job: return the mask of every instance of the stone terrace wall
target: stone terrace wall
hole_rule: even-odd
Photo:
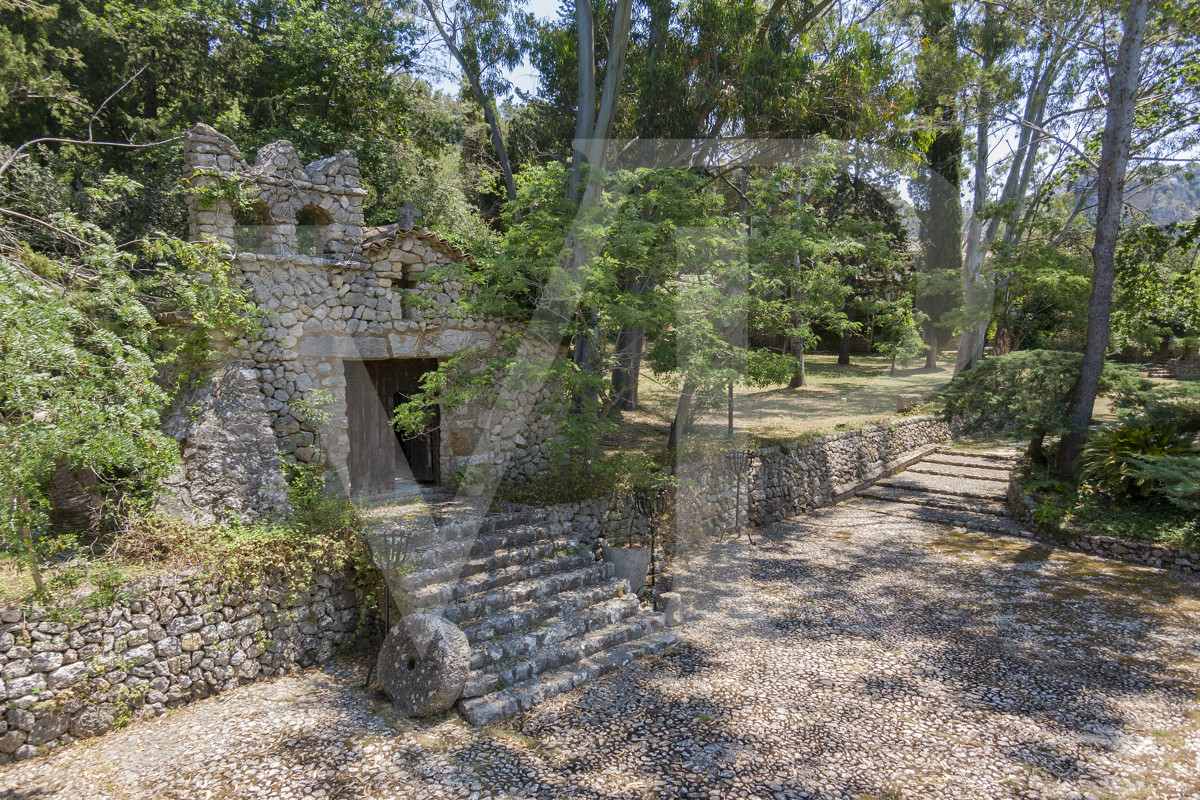
[[[317,574],[312,586],[289,589],[278,583],[255,590],[219,587],[196,576],[153,578],[125,587],[129,595],[111,610],[83,612],[81,620],[66,622],[14,609],[0,610],[0,698],[6,711],[0,719],[0,764],[34,755],[38,749],[102,734],[123,718],[151,715],[249,682],[329,660],[339,647],[354,645],[374,629],[374,619],[364,614],[364,595],[341,575]],[[929,417],[915,417],[857,430],[840,432],[789,446],[759,448],[749,476],[743,476],[739,516],[742,523],[765,524],[832,503],[839,494],[887,472],[893,463],[912,451],[951,438],[950,427]],[[739,532],[735,511],[736,477],[712,459],[683,468],[676,535],[666,535],[665,547],[684,548],[691,542]],[[629,497],[591,499],[537,510],[537,519],[569,523],[589,541],[631,530],[636,536],[648,533],[648,521],[634,513]]]
[[[0,697],[5,709],[0,721],[0,764],[34,755],[38,749],[102,734],[124,719],[161,714],[164,710],[259,679],[331,659],[338,647],[353,645],[374,625],[371,617],[364,618],[363,594],[340,575],[317,574],[311,587],[286,588],[281,584],[254,590],[221,588],[191,575],[148,579],[127,587],[129,597],[110,610],[84,612],[77,622],[55,621],[43,614],[12,609],[0,610]]]
[[[743,476],[739,503],[737,477],[716,459],[679,467],[680,487],[668,499],[668,506],[677,507],[675,542],[682,547],[690,542],[737,533],[748,523],[755,527],[791,517],[812,509],[824,507],[865,482],[884,476],[895,461],[920,448],[949,440],[954,433],[948,424],[930,416],[917,416],[855,430],[843,431],[788,445],[755,449],[749,476]],[[553,507],[548,513],[553,521],[569,521],[589,539],[631,533],[640,538],[648,533],[648,521],[634,512],[630,497],[595,498]]]
[[[1104,535],[1096,535],[1081,531],[1073,531],[1069,539],[1055,534],[1036,519],[1037,501],[1025,492],[1019,481],[1013,479],[1009,484],[1007,504],[1014,517],[1039,538],[1056,546],[1135,564],[1200,575],[1200,552],[1154,542],[1126,540]]]

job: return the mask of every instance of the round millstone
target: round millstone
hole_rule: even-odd
[[[377,679],[384,691],[392,700],[397,713],[411,717],[425,716],[449,710],[462,694],[469,672],[470,646],[466,635],[454,624],[435,614],[419,613],[408,616],[393,626],[383,643],[376,664]]]

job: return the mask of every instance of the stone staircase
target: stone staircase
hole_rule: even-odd
[[[969,528],[994,533],[1022,535],[1024,528],[1012,518],[1005,502],[1010,475],[1020,455],[1017,450],[998,449],[984,451],[941,447],[898,474],[880,481],[858,493],[848,506],[887,515]]]
[[[471,644],[470,676],[457,708],[468,721],[479,726],[518,714],[535,704],[623,666],[642,654],[661,652],[677,638],[664,628],[664,616],[641,606],[625,580],[615,578],[613,565],[598,561],[567,524],[548,521],[536,510],[504,514],[468,514],[421,527],[399,522],[383,525],[375,532],[376,556],[402,609],[433,611],[459,626]]]

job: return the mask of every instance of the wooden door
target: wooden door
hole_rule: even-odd
[[[407,401],[420,390],[420,381],[425,374],[438,368],[437,359],[412,358],[365,362],[381,401],[391,414],[395,407]],[[402,454],[406,459],[416,481],[423,483],[440,484],[440,411],[436,410],[425,431],[412,437],[397,432],[398,444]]]
[[[346,360],[344,364],[346,388],[347,418],[350,442],[349,460],[348,464],[352,493],[362,495],[377,495],[394,491],[397,440],[390,423],[391,415],[381,402],[367,365],[372,362]]]

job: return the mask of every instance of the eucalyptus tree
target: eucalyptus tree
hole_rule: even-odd
[[[517,193],[513,169],[501,124],[496,97],[509,93],[511,86],[504,73],[520,64],[525,53],[524,34],[532,25],[530,16],[523,12],[524,0],[423,0],[427,18],[460,68],[476,100],[482,109],[490,131],[509,203],[516,203]]]
[[[1151,10],[1150,0],[1130,0],[1121,28],[1121,34],[1107,82],[1105,126],[1096,167],[1096,202],[1092,289],[1088,306],[1088,331],[1078,381],[1073,392],[1068,414],[1072,429],[1061,440],[1056,467],[1061,475],[1070,475],[1083,445],[1092,416],[1111,334],[1111,308],[1117,244],[1124,210],[1123,199],[1126,175],[1139,116],[1148,122],[1158,135],[1178,135],[1193,139],[1198,119],[1192,107],[1190,120],[1185,109],[1182,119],[1171,113],[1164,121],[1138,105],[1146,86],[1142,79],[1142,58]],[[1148,60],[1154,71],[1164,67],[1166,87],[1177,85],[1178,95],[1194,96],[1198,89],[1193,63],[1179,63],[1179,57],[1200,43],[1195,23],[1200,22],[1200,11],[1190,7],[1179,8],[1169,4],[1154,9],[1155,20],[1169,30],[1178,29],[1183,39],[1165,43],[1171,54],[1164,61],[1160,51]],[[1164,102],[1151,100],[1151,111],[1162,111]],[[1167,110],[1178,111],[1172,99],[1166,104]]]

